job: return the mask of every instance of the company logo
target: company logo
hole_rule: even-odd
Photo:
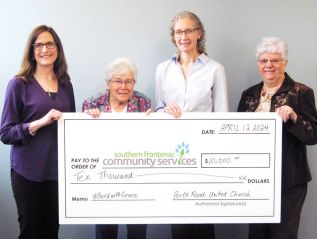
[[[177,162],[180,166],[181,162],[181,159],[185,157],[185,155],[189,153],[189,145],[184,143],[183,141],[181,144],[178,144],[175,150],[178,155],[178,159]]]
[[[174,151],[124,151],[114,152],[113,156],[103,160],[103,164],[106,166],[121,166],[144,167],[194,167],[197,163],[197,159],[189,154],[189,145],[183,142],[179,144],[176,144],[176,148],[174,148]]]

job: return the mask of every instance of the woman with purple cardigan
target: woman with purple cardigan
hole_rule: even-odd
[[[67,66],[61,42],[55,31],[50,27],[42,25],[35,28],[29,37],[25,50],[20,71],[14,78],[10,80],[7,87],[1,121],[0,138],[3,143],[12,145],[10,157],[11,165],[11,181],[13,192],[17,207],[20,232],[19,238],[45,239],[57,239],[59,226],[58,217],[58,208],[57,135],[57,121],[63,112],[75,112],[75,103],[73,89],[67,70]]]

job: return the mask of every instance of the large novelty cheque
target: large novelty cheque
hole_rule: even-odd
[[[153,113],[147,116],[143,113],[104,114],[97,120],[83,113],[64,113],[58,124],[59,172],[59,190],[60,224],[119,224],[140,223],[145,224],[160,223],[248,223],[253,222],[270,223],[280,222],[281,184],[281,140],[282,122],[275,113],[184,113],[178,120],[165,113]]]

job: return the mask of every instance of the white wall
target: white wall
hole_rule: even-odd
[[[63,43],[76,96],[77,111],[81,111],[81,104],[83,99],[104,90],[104,69],[109,61],[117,57],[126,56],[134,60],[140,72],[136,88],[154,99],[154,75],[157,64],[173,55],[175,50],[169,39],[169,24],[173,15],[182,10],[194,11],[204,23],[207,33],[207,50],[210,57],[220,62],[225,66],[228,79],[230,104],[230,110],[234,112],[243,89],[260,81],[256,68],[255,55],[255,47],[263,36],[280,36],[288,42],[290,51],[287,71],[296,80],[307,84],[312,87],[317,95],[317,26],[317,0],[268,0],[264,1],[246,0],[164,0],[157,1],[139,0],[48,0],[44,1],[36,0],[21,1],[17,0],[0,0],[0,113],[2,109],[5,89],[9,80],[18,70],[27,36],[36,25],[45,24],[52,26],[58,33]],[[9,147],[0,143],[0,234],[4,239],[17,237],[18,230],[16,210],[12,194],[9,176]],[[317,229],[315,221],[317,196],[317,146],[309,146],[310,165],[314,179],[309,185],[309,190],[303,211],[299,239],[310,239],[317,238]],[[93,238],[94,230],[92,226],[79,225],[75,226],[61,226],[60,238]],[[247,225],[217,225],[217,238],[247,238]],[[151,225],[148,231],[148,238],[170,239],[170,228],[166,225]],[[125,234],[125,229],[121,228],[119,238]]]

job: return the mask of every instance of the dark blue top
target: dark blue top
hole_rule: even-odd
[[[32,75],[30,81],[24,81],[18,78],[14,78],[9,81],[6,92],[5,99],[1,121],[0,132],[0,138],[3,143],[12,145],[10,157],[11,161],[11,168],[24,177],[30,180],[39,182],[47,180],[57,180],[58,176],[57,165],[58,161],[57,140],[57,121],[39,129],[34,136],[29,135],[28,123],[39,119],[48,113],[52,108],[62,112],[75,112],[75,102],[72,84],[70,82],[65,85],[59,84],[55,100],[53,100],[50,96],[39,84]]]

